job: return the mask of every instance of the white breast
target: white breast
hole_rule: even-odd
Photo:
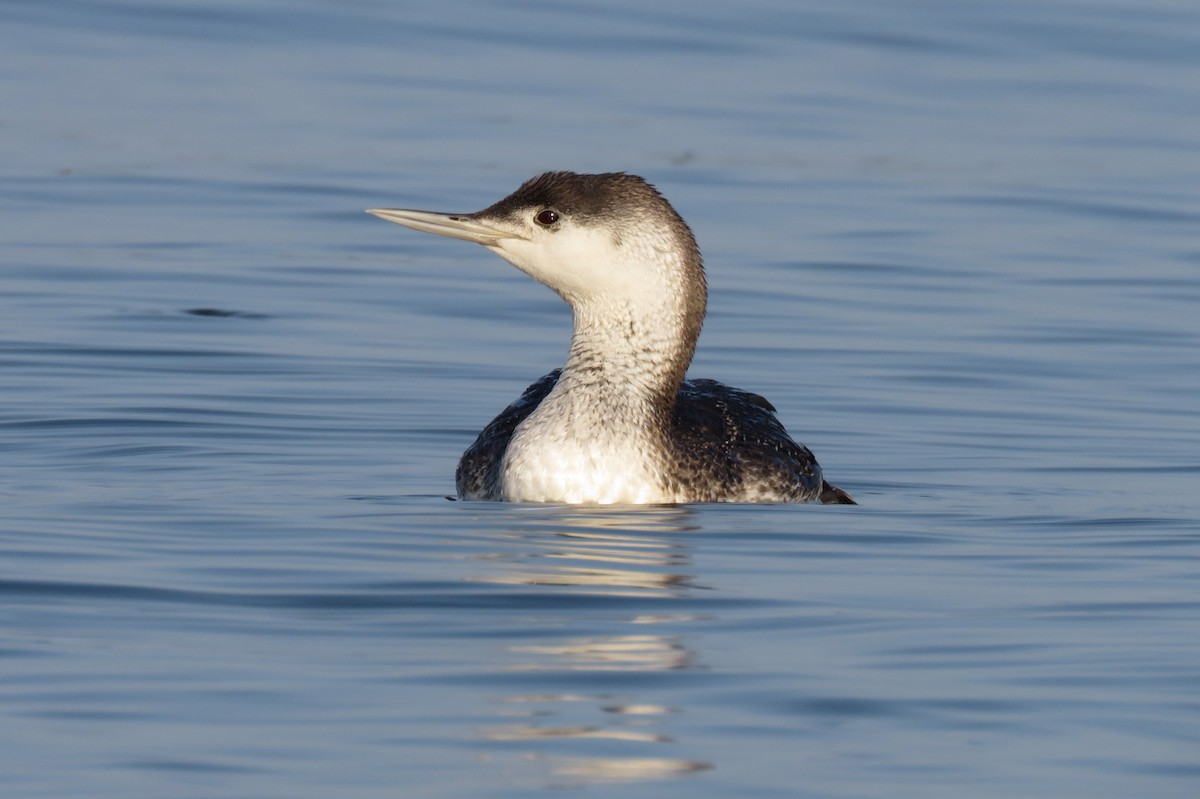
[[[654,465],[654,453],[635,442],[626,440],[618,444],[600,439],[579,439],[565,440],[544,429],[518,429],[506,453],[502,467],[501,488],[504,501],[513,501],[609,504],[646,504],[675,502],[675,498],[664,490],[661,470]]]

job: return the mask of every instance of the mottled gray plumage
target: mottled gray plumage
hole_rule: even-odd
[[[855,503],[847,493],[827,484],[813,453],[790,438],[765,398],[709,380],[684,380],[705,317],[707,292],[701,256],[690,228],[654,187],[639,177],[622,173],[587,175],[551,171],[526,182],[512,194],[480,212],[460,215],[385,209],[371,212],[408,227],[482,244],[561,295],[573,307],[574,331],[566,365],[534,383],[482,431],[458,464],[456,482],[460,498],[592,502],[798,502]]]

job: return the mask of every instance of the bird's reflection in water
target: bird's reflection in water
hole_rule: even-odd
[[[638,675],[694,671],[699,657],[678,635],[678,626],[705,620],[705,615],[657,608],[654,603],[678,601],[703,588],[689,572],[692,557],[681,533],[689,529],[687,508],[640,508],[633,510],[563,508],[520,519],[521,528],[512,530],[487,557],[491,571],[475,578],[484,583],[534,586],[545,591],[545,604],[531,611],[546,628],[573,633],[537,637],[536,641],[511,642],[505,649],[504,671],[546,673],[545,686],[568,682],[574,690],[559,692],[548,691],[499,697],[500,715],[514,720],[478,731],[483,740],[520,746],[520,760],[538,764],[556,784],[579,785],[598,782],[660,780],[713,769],[713,764],[675,756],[681,744],[671,737],[669,717],[683,710],[638,696],[651,688]],[[582,673],[594,672],[604,691],[579,691]],[[645,601],[608,606],[604,597],[639,598]],[[560,601],[567,596],[591,598],[583,603]]]
[[[553,669],[619,671],[662,671],[687,668],[692,662],[692,653],[675,640],[655,635],[622,635],[568,640],[558,644],[519,646],[510,647],[511,652],[550,656],[545,658],[535,658],[512,668],[527,670]]]
[[[691,560],[685,544],[672,535],[684,531],[687,512],[684,508],[652,507],[619,511],[603,508],[587,511],[572,508],[547,517],[523,518],[524,526],[504,537],[504,550],[487,554],[488,559],[504,563],[505,567],[474,578],[480,582],[571,587],[573,594],[596,593],[649,596],[667,590],[683,592],[695,587],[692,576],[683,572]]]

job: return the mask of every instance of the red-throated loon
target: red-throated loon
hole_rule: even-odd
[[[566,365],[538,380],[487,426],[461,458],[456,475],[457,492],[462,499],[576,503],[798,502],[855,504],[850,495],[826,482],[813,453],[790,438],[763,397],[709,380],[684,380],[706,312],[706,282],[700,253],[689,226],[655,188],[640,177],[623,173],[589,175],[550,171],[523,184],[514,193],[476,214],[445,214],[414,210],[376,209],[368,213],[414,229],[481,244],[559,294],[573,308],[574,328]]]

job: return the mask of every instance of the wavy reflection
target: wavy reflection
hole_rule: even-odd
[[[545,727],[530,725],[514,725],[507,727],[497,728],[483,733],[484,739],[509,741],[518,740],[536,740],[552,738],[600,738],[616,740],[652,742],[670,742],[670,738],[664,735],[627,730],[615,730],[592,726],[564,727]]]
[[[557,780],[575,781],[582,784],[598,782],[659,780],[684,776],[713,769],[713,763],[662,756],[644,756],[639,749],[673,745],[676,741],[668,734],[652,727],[661,717],[677,713],[677,709],[659,705],[613,702],[611,696],[605,704],[604,698],[575,694],[553,695],[542,694],[505,698],[502,702],[528,706],[520,712],[524,720],[507,725],[496,726],[480,731],[481,739],[493,742],[539,745],[520,754],[521,761],[537,764]],[[566,745],[581,742],[598,742],[596,748],[608,745],[619,746],[623,753],[609,756],[568,754],[554,752],[554,744]],[[554,719],[580,715],[590,715],[603,717],[590,723],[569,724],[557,723],[537,723],[532,719]],[[637,754],[625,754],[632,747]]]
[[[555,767],[554,773],[560,776],[585,778],[592,781],[648,780],[675,777],[710,770],[714,767],[706,762],[665,759],[631,758],[621,760],[576,758]]]
[[[534,659],[511,668],[519,670],[604,670],[663,671],[687,668],[693,661],[692,653],[676,641],[665,637],[650,635],[622,635],[570,640],[550,645],[512,646],[508,651],[516,653],[553,656],[541,659]]]
[[[518,747],[521,761],[546,769],[556,784],[664,780],[711,770],[713,763],[677,757],[669,719],[682,711],[636,694],[647,689],[638,674],[684,672],[698,668],[698,656],[677,633],[679,625],[703,621],[709,617],[687,612],[652,612],[643,601],[633,613],[625,602],[609,607],[604,598],[637,598],[670,603],[703,589],[691,572],[690,545],[678,533],[689,529],[688,508],[578,509],[538,510],[520,518],[521,527],[493,539],[494,549],[481,559],[489,565],[486,573],[471,579],[482,583],[530,586],[545,590],[546,604],[535,612],[548,629],[569,628],[577,633],[515,642],[503,647],[509,661],[498,667],[509,673],[541,672],[548,688],[560,680],[578,686],[580,673],[606,674],[603,693],[545,691],[504,697],[498,700],[513,721],[479,730],[479,739],[498,745]],[[576,610],[601,614],[605,634],[579,635],[578,630],[596,626],[597,620]],[[567,595],[593,598],[585,604],[560,605],[555,598]]]
[[[688,510],[683,508],[651,508],[620,512],[604,509],[563,511],[551,517],[528,520],[529,526],[504,536],[505,551],[489,553],[481,558],[493,565],[504,563],[506,567],[473,578],[476,582],[522,585],[571,587],[584,590],[575,593],[601,593],[609,595],[643,596],[665,591],[681,592],[696,587],[693,576],[683,571],[690,562],[690,555],[684,543],[670,535],[687,529]]]

